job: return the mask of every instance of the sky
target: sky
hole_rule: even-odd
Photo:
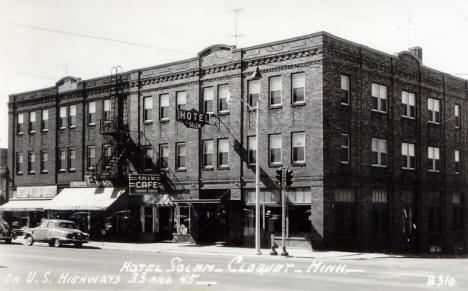
[[[394,0],[390,1],[368,0],[341,1],[337,0],[200,0],[196,1],[174,0],[135,0],[131,1],[115,0],[40,0],[0,0],[0,147],[8,147],[8,135],[7,102],[10,94],[53,86],[60,78],[69,75],[87,79],[110,74],[112,66],[120,66],[126,71],[193,57],[200,51],[211,45],[220,43],[231,45],[236,44],[236,14],[233,10],[240,9],[237,13],[237,47],[246,47],[321,31],[325,31],[360,44],[391,54],[406,50],[412,46],[421,46],[423,50],[423,62],[426,66],[468,79],[468,5],[468,0]]]

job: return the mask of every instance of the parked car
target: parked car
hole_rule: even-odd
[[[27,229],[24,230],[25,237],[27,245],[30,246],[35,242],[47,242],[51,246],[59,247],[64,244],[73,244],[78,247],[81,247],[83,243],[87,243],[89,239],[89,234],[83,232],[78,229],[77,228],[74,222],[66,220],[54,219],[44,219],[38,227]]]
[[[11,243],[12,239],[12,233],[9,226],[7,222],[1,218],[0,219],[0,240],[4,240],[7,243]]]

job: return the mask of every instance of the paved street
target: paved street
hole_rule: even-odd
[[[351,254],[332,257],[288,258],[266,256],[246,256],[207,254],[198,254],[194,251],[180,252],[157,250],[130,250],[101,248],[95,244],[81,248],[65,247],[53,248],[45,244],[36,244],[29,248],[17,242],[10,245],[0,244],[0,290],[193,290],[396,290],[468,290],[468,259],[444,259],[398,258],[385,256],[357,257]]]

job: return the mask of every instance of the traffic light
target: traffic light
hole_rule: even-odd
[[[293,170],[289,169],[287,169],[286,174],[286,187],[288,187],[292,185],[293,181]]]
[[[277,185],[281,187],[282,185],[282,168],[280,168],[276,170],[276,181]]]

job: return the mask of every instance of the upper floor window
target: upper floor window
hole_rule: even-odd
[[[249,136],[248,139],[248,164],[251,165],[255,164],[256,162],[256,156],[257,144],[257,140],[256,136]]]
[[[94,100],[93,102],[89,102],[88,105],[88,125],[95,125],[96,121],[96,103]]]
[[[350,103],[350,83],[349,76],[345,75],[341,75],[341,104],[345,105],[349,105]]]
[[[252,80],[248,82],[248,102],[251,107],[256,107],[257,105],[257,101],[259,100],[260,90],[260,81],[258,80]]]
[[[228,139],[218,139],[218,167],[228,167],[229,165],[229,143]]]
[[[410,118],[415,118],[415,94],[404,91],[402,91],[402,116]]]
[[[269,136],[269,160],[270,164],[274,165],[276,164],[277,165],[282,163],[282,135],[280,134],[273,134]]]
[[[436,123],[440,123],[440,100],[431,98],[428,98],[428,106],[429,118],[429,122]]]
[[[455,150],[454,153],[455,170],[455,173],[458,174],[459,174],[461,170],[460,167],[461,163],[460,162],[460,152],[459,150]]]
[[[77,109],[76,105],[71,105],[69,108],[69,127],[71,128],[75,128],[76,126],[76,109]]]
[[[48,122],[49,116],[48,111],[49,113],[48,109],[46,109],[41,111],[41,129],[43,132],[48,131]]]
[[[21,152],[17,152],[16,155],[16,173],[18,174],[22,174],[23,172],[23,153]]]
[[[169,158],[169,148],[167,144],[161,144],[159,147],[159,165],[160,169],[166,169],[168,168]]]
[[[36,112],[29,112],[29,132],[31,133],[35,133],[36,114]]]
[[[387,140],[383,139],[372,138],[372,165],[375,166],[384,166],[384,168],[387,164]]]
[[[59,149],[59,160],[58,167],[59,171],[64,172],[66,170],[66,166],[67,152],[65,149]]]
[[[214,113],[213,103],[214,97],[213,87],[207,87],[203,88],[203,109],[204,113]]]
[[[28,173],[35,173],[34,169],[35,157],[35,152],[31,151],[29,151],[28,154]]]
[[[305,133],[303,132],[294,132],[296,133],[292,133],[292,163],[305,163]]]
[[[65,129],[67,126],[67,107],[65,106],[61,106],[59,110],[59,128],[61,129]]]
[[[88,170],[93,170],[95,167],[95,159],[96,155],[95,146],[88,146],[87,151],[87,164]]]
[[[212,168],[213,166],[213,161],[214,145],[213,140],[206,140],[204,141],[203,142],[203,167],[206,168]]]
[[[384,113],[386,113],[387,109],[387,86],[374,83],[372,83],[372,110]]]
[[[181,170],[187,169],[186,168],[186,146],[185,142],[181,142],[176,144],[176,169]]]
[[[103,117],[104,121],[108,121],[112,120],[113,116],[112,115],[112,103],[110,99],[105,99],[103,105]]]
[[[187,95],[186,91],[180,91],[176,93],[176,100],[177,108],[180,109],[185,109],[187,101]]]
[[[24,115],[23,113],[19,113],[17,116],[17,134],[23,134],[24,127],[23,123],[24,125]]]
[[[169,118],[169,94],[163,94],[161,95],[160,96],[160,116],[160,120],[165,120]]]
[[[294,73],[296,74],[292,74],[292,100],[293,104],[300,104],[305,102],[305,74],[303,73]]]
[[[341,134],[340,156],[340,159],[341,163],[345,163],[345,164],[349,163],[350,159],[350,141],[349,134],[348,134],[342,133],[344,134]]]
[[[143,170],[148,171],[152,170],[153,168],[153,150],[151,146],[145,146],[143,150]]]
[[[429,171],[440,171],[440,155],[439,148],[437,147],[433,147],[429,146],[428,149],[428,167]]]
[[[461,122],[460,109],[460,105],[456,104],[455,103],[454,110],[455,126],[456,127],[458,128],[461,127]]]
[[[270,106],[274,106],[281,105],[282,103],[282,80],[280,76],[276,76],[278,77],[271,77],[269,80],[270,102]]]
[[[41,173],[45,173],[49,172],[47,170],[48,155],[48,150],[41,150],[40,153],[40,169]]]
[[[415,145],[410,143],[402,143],[402,168],[405,169],[414,169],[415,167]]]
[[[152,114],[153,104],[152,97],[150,96],[143,98],[143,116],[144,122],[147,122],[152,121]]]
[[[218,88],[218,112],[220,113],[227,112],[229,111],[228,100],[230,96],[229,86],[227,85],[220,85]]]
[[[73,148],[69,148],[68,161],[68,170],[71,171],[75,171],[76,150]]]

